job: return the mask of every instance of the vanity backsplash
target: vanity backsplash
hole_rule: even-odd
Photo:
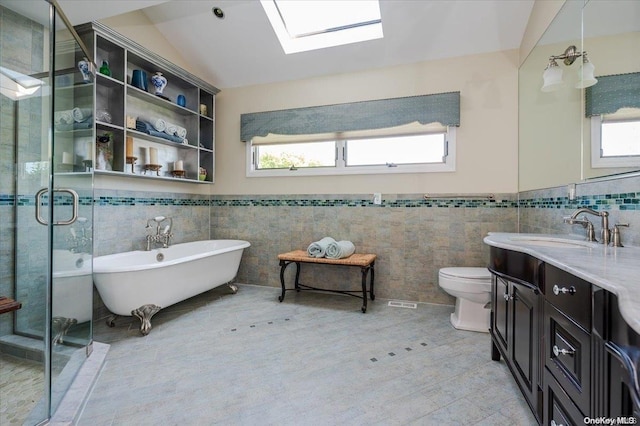
[[[519,232],[526,233],[568,234],[586,235],[586,231],[581,225],[571,225],[564,223],[563,217],[571,215],[575,210],[584,207],[588,207],[598,211],[609,211],[609,229],[616,224],[627,223],[629,227],[620,227],[622,245],[640,246],[640,175],[624,178],[581,183],[575,185],[576,200],[569,200],[569,190],[567,186],[520,192],[519,197]],[[597,237],[601,228],[600,220],[594,216],[588,216],[594,224]]]

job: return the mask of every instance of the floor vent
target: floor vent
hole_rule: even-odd
[[[412,302],[394,301],[389,301],[388,304],[389,307],[395,307],[406,308],[415,309],[417,308],[417,304]]]

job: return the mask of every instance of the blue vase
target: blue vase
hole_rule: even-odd
[[[151,81],[154,87],[156,96],[157,95],[162,95],[163,91],[167,84],[167,79],[163,76],[161,72],[157,72],[151,77]]]
[[[148,90],[147,81],[147,76],[146,72],[142,70],[136,69],[137,70],[133,70],[131,82],[131,85],[141,90],[146,91]]]
[[[186,99],[184,95],[178,95],[176,102],[177,104],[178,105],[182,107],[186,107]]]

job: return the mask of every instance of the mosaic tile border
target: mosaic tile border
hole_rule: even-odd
[[[243,198],[223,199],[215,198],[211,199],[195,198],[103,196],[95,197],[80,197],[80,205],[87,206],[93,204],[99,206],[188,206],[211,207],[366,207],[379,208],[383,207],[400,208],[514,208],[557,209],[571,209],[587,207],[597,210],[640,210],[640,193],[635,192],[598,195],[580,196],[572,201],[565,197],[550,197],[513,200],[462,199],[448,198],[383,200],[382,205],[376,205],[369,199],[321,199],[309,198],[291,199]],[[32,206],[36,203],[33,195],[20,195],[0,194],[0,206]],[[68,199],[62,198],[61,205],[68,205]]]
[[[169,198],[167,197],[146,197],[142,198],[136,197],[117,197],[102,196],[94,198],[95,204],[99,206],[133,206],[138,205],[161,206],[199,206],[210,207],[210,199]]]
[[[640,193],[631,192],[633,193],[618,193],[599,195],[578,196],[575,200],[571,200],[567,197],[557,197],[543,198],[525,199],[519,201],[519,207],[524,208],[528,208],[565,209],[574,209],[586,207],[596,210],[640,210]]]
[[[513,208],[517,207],[517,202],[513,200],[505,200],[501,201],[481,199],[474,200],[474,199],[463,200],[457,199],[438,199],[434,198],[429,200],[411,199],[405,199],[389,201],[384,199],[380,205],[375,204],[369,199],[222,199],[215,199],[211,200],[211,206],[216,207],[284,207],[370,207],[379,208],[383,207],[400,208],[425,207],[484,208]]]

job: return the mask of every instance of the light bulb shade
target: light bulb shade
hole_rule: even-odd
[[[594,65],[590,62],[584,62],[580,70],[578,70],[578,74],[579,80],[575,87],[579,89],[584,88],[590,87],[596,84],[598,80],[595,78],[594,73],[595,69]]]
[[[547,92],[551,92],[556,91],[564,87],[564,82],[562,78],[563,71],[560,67],[556,66],[551,66],[544,70],[543,79],[544,83],[540,91]]]

